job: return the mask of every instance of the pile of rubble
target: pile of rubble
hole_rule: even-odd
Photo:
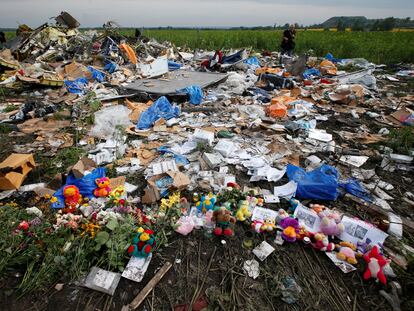
[[[356,270],[356,256],[364,256],[368,272],[364,276],[378,279],[385,284],[385,278],[396,278],[392,268],[406,269],[414,250],[404,241],[414,233],[413,211],[414,195],[411,191],[413,180],[413,95],[397,93],[399,87],[412,84],[413,68],[404,68],[393,75],[385,68],[361,59],[335,59],[330,53],[323,58],[308,56],[279,58],[278,52],[261,54],[246,50],[222,52],[184,51],[169,43],[160,43],[138,35],[132,38],[123,36],[109,23],[103,31],[80,31],[78,22],[65,12],[56,18],[56,25],[45,24],[35,29],[21,29],[8,48],[0,51],[1,85],[7,91],[0,101],[0,123],[11,130],[6,134],[10,141],[31,135],[32,141],[8,146],[14,153],[0,164],[0,198],[5,201],[33,191],[40,198],[50,198],[50,207],[60,210],[56,229],[71,222],[85,223],[113,227],[112,217],[121,223],[125,214],[149,218],[136,224],[147,228],[148,241],[152,241],[153,229],[175,231],[184,236],[202,228],[212,240],[212,234],[219,236],[222,244],[242,226],[267,238],[251,252],[262,262],[285,242],[298,242],[326,252],[333,263],[346,273]],[[58,177],[35,184],[21,186],[35,164],[36,156],[54,157],[66,148],[78,148],[84,157],[72,167],[62,167]],[[129,268],[126,278],[141,281],[149,264],[155,244],[147,242],[148,252],[138,242],[141,236],[127,250],[133,258],[140,258],[138,278]],[[105,290],[94,283],[93,275],[101,273],[94,268],[85,283],[87,287],[113,294],[120,276]],[[246,274],[254,279],[259,272],[259,264],[253,257],[242,266]],[[372,270],[370,257],[383,263],[385,276]],[[165,227],[163,219],[171,216],[169,210],[177,210],[173,227]],[[72,201],[68,200],[68,187],[80,195]],[[108,179],[104,167],[112,170],[115,178]],[[394,149],[389,146],[393,139],[398,143]],[[333,230],[322,228],[327,221]],[[283,300],[293,304],[297,298]],[[138,307],[135,300],[129,308]],[[336,249],[336,256],[329,254]]]

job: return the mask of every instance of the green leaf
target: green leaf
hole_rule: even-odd
[[[112,219],[107,223],[106,227],[112,231],[118,227],[119,225],[117,220],[116,219]]]
[[[109,239],[109,233],[105,231],[101,231],[96,235],[95,240],[98,245],[104,245]]]

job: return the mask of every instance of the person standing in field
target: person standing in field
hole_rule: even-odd
[[[284,55],[292,56],[294,51],[295,46],[295,42],[296,32],[294,24],[291,24],[288,29],[287,29],[283,32],[283,36],[281,46],[281,56]]]

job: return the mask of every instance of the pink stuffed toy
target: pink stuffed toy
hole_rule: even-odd
[[[370,252],[366,253],[363,257],[367,264],[367,267],[363,277],[366,280],[373,278],[378,280],[385,285],[386,285],[386,278],[383,272],[383,268],[389,261],[385,259],[385,257],[380,254],[378,246],[374,246]]]
[[[110,179],[107,177],[100,177],[102,178],[97,178],[95,181],[97,185],[97,187],[94,191],[94,196],[97,197],[108,197],[111,191],[110,184]]]
[[[324,210],[318,214],[321,219],[321,224],[320,226],[321,232],[328,236],[339,236],[344,230],[344,226],[341,222],[341,215],[338,213],[328,209]]]

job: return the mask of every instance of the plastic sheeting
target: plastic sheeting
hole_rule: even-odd
[[[90,66],[87,66],[88,70],[92,73],[92,79],[97,81],[99,82],[103,82],[105,78],[105,73],[102,72]]]
[[[177,70],[181,68],[182,66],[182,64],[176,62],[170,61],[168,61],[168,69],[171,71]]]
[[[108,139],[112,138],[115,136],[118,126],[121,126],[125,128],[131,125],[129,115],[131,112],[128,108],[122,105],[115,105],[101,110],[95,113],[94,118],[95,119],[93,127],[90,134],[95,137],[98,137]]]
[[[182,92],[188,94],[190,103],[196,105],[197,105],[201,104],[204,96],[203,92],[200,86],[196,85],[192,85],[194,86],[189,86],[183,89],[177,90],[177,92]]]
[[[180,116],[180,111],[179,107],[171,105],[171,104],[165,96],[161,97],[155,102],[145,111],[141,115],[136,127],[141,130],[151,128],[158,119],[162,118],[166,120],[176,117]]]
[[[57,198],[57,201],[51,204],[51,207],[56,209],[65,207],[64,201],[65,199],[63,195],[63,190],[66,186],[70,185],[74,185],[79,189],[80,193],[83,197],[90,198],[94,197],[93,192],[96,188],[96,184],[95,180],[99,178],[105,177],[106,168],[96,168],[90,173],[81,178],[76,178],[71,172],[68,176],[66,180],[66,184],[56,191],[53,196]]]
[[[307,172],[301,168],[294,165],[288,164],[286,173],[290,181],[293,180],[298,184],[297,188],[296,197],[303,199],[328,200],[336,200],[338,194],[337,190],[338,186],[338,173],[336,169],[328,165],[324,165],[312,171]]]
[[[373,202],[372,196],[371,196],[370,192],[366,189],[355,179],[349,179],[345,182],[341,183],[339,183],[339,187],[344,191],[364,200],[365,201],[370,203]]]

